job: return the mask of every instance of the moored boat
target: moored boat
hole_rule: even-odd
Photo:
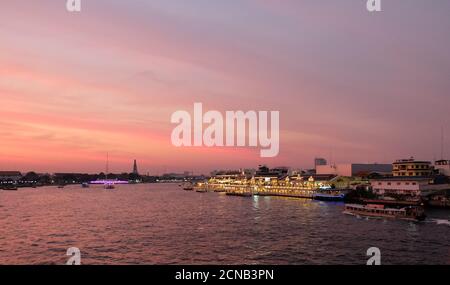
[[[247,197],[251,197],[254,195],[250,192],[246,191],[228,191],[227,190],[226,195],[231,196],[236,196]]]
[[[338,190],[332,189],[320,189],[320,190],[313,194],[313,199],[317,200],[326,201],[344,201],[346,196],[346,192]]]
[[[112,190],[116,188],[115,187],[113,183],[107,183],[104,185],[104,189],[108,190]]]
[[[423,205],[423,201],[420,199],[401,200],[384,198],[385,199],[362,199],[361,201],[365,204],[379,204],[389,206],[404,206],[402,207],[409,206],[419,206]]]
[[[196,188],[195,191],[199,193],[205,193],[208,191],[204,188]]]
[[[7,185],[9,186],[5,186],[4,185],[3,190],[8,191],[17,191],[18,189],[18,187],[14,185]]]
[[[182,185],[183,190],[188,191],[193,191],[194,189],[194,187],[192,183],[186,183]]]
[[[346,204],[344,213],[353,215],[370,217],[391,218],[404,220],[415,221],[420,221],[425,219],[425,215],[423,207],[415,206],[408,206],[400,209],[394,208],[387,208],[383,205],[373,204],[364,205],[354,204]]]
[[[83,183],[82,184],[82,188],[89,188],[90,187],[89,183],[85,183],[87,182]]]

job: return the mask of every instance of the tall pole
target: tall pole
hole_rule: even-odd
[[[108,179],[109,165],[109,154],[107,151],[107,155],[106,170],[106,175],[105,173],[106,180]]]
[[[441,126],[441,160],[445,159],[444,158],[444,128],[445,127]]]

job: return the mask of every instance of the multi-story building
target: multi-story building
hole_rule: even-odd
[[[408,159],[404,159],[398,160],[393,163],[393,170],[392,172],[394,177],[430,177],[433,173],[433,168],[430,161],[417,161],[413,158]]]
[[[439,174],[447,176],[450,176],[450,160],[439,160],[435,162],[435,170],[437,170]]]
[[[421,177],[394,177],[390,178],[386,178],[374,179],[370,181],[373,193],[383,196],[410,196],[414,197],[425,196],[450,188],[450,184],[437,184],[433,178]]]
[[[323,158],[315,158],[314,163],[315,167],[322,165],[327,165],[327,160]]]

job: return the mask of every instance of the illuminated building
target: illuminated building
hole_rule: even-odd
[[[430,161],[417,161],[413,158],[408,159],[404,159],[398,160],[393,163],[393,170],[392,172],[394,177],[430,177],[433,173],[433,168]]]

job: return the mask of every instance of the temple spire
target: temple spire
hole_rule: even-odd
[[[135,158],[133,168],[133,174],[138,175],[139,174],[138,171],[137,162]]]

